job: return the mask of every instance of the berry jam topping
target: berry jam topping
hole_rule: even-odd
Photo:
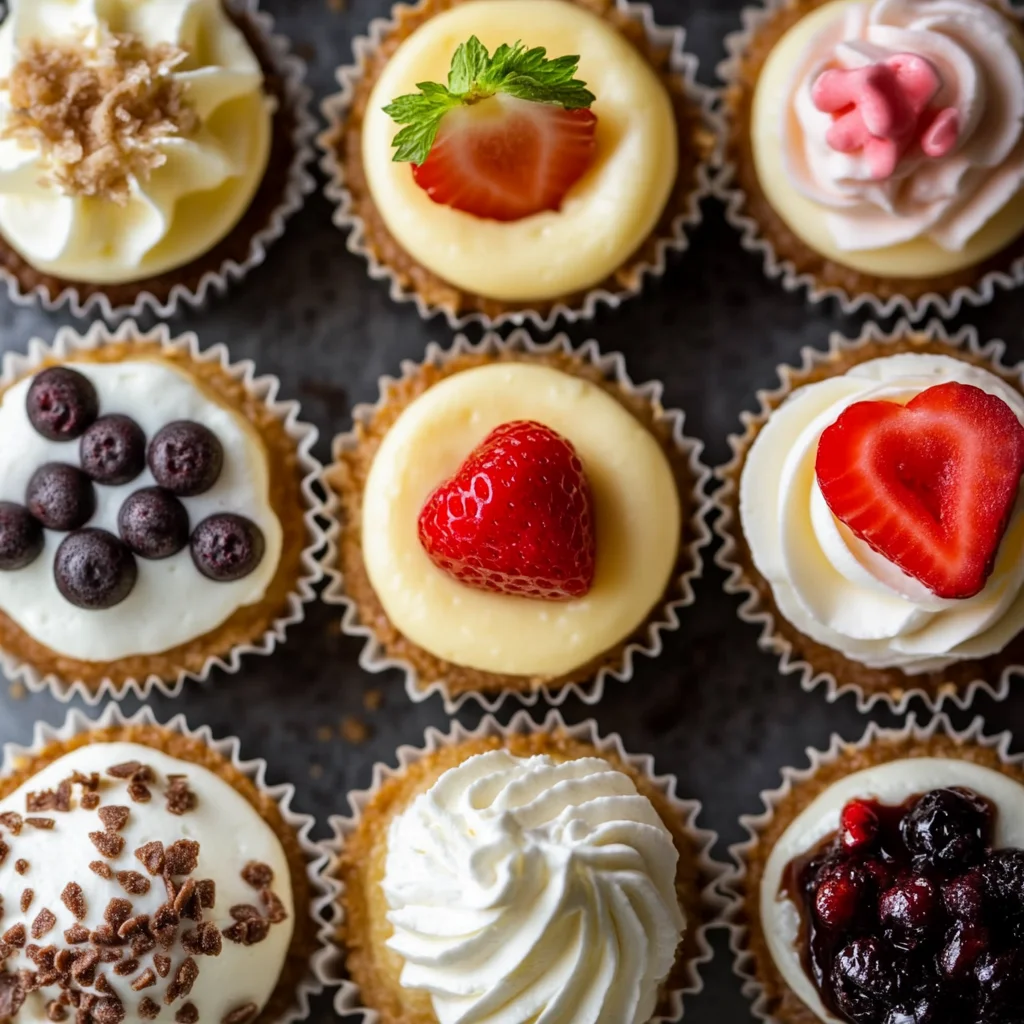
[[[249,575],[259,564],[263,557],[265,546],[263,534],[255,523],[244,517],[228,513],[223,513],[208,517],[197,526],[191,537],[191,554],[196,567],[205,577],[218,582],[231,582]]]
[[[38,557],[44,547],[44,533],[42,525],[25,507],[11,502],[0,502],[0,570],[11,571],[26,567]]]
[[[137,567],[133,556],[126,545],[107,531],[90,528],[73,532],[62,541],[57,551],[54,564],[54,573],[58,589],[69,602],[84,609],[99,610],[113,607],[126,599],[134,587],[137,576]]]
[[[124,485],[135,479],[146,466],[146,446],[144,433],[135,421],[125,415],[113,414],[98,419],[85,431],[80,442],[80,461],[83,470],[97,483],[108,485]]]
[[[172,494],[160,487],[151,487],[135,491],[123,504],[119,512],[118,525],[121,538],[135,554],[147,559],[156,560],[170,557],[182,550],[189,543],[189,516],[183,504]]]
[[[84,526],[93,515],[95,508],[95,497],[92,484],[87,475],[76,467],[62,463],[47,463],[37,469],[30,479],[26,491],[26,504],[29,512],[46,528],[58,531],[69,531]]]
[[[52,441],[69,441],[80,437],[97,417],[99,409],[99,401],[94,387],[90,381],[80,373],[67,367],[54,367],[43,371],[34,378],[27,394],[27,415],[32,425],[39,434]]]
[[[195,496],[208,491],[217,481],[223,465],[223,450],[219,440],[208,428],[196,422],[183,420],[173,422],[162,428],[152,439],[148,453],[148,464],[158,484],[179,496]]]
[[[895,808],[859,799],[843,808],[839,830],[808,855],[787,866],[785,890],[802,911],[805,967],[829,1013],[854,1024],[1020,1024],[1024,1019],[1024,850],[991,850],[995,810],[985,799],[964,788],[934,790]]]

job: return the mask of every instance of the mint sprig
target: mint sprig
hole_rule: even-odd
[[[502,93],[533,102],[559,105],[568,110],[590,108],[596,97],[586,89],[586,83],[575,78],[579,62],[579,56],[564,56],[549,60],[544,47],[528,49],[519,41],[513,47],[502,43],[492,57],[477,37],[473,36],[457,48],[452,60],[447,86],[432,82],[417,83],[418,93],[401,96],[384,108],[384,112],[404,127],[397,133],[393,141],[395,148],[394,161],[421,164],[426,160],[434,143],[442,118],[451,110]]]

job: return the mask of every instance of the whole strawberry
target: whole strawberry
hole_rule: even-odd
[[[460,581],[475,588],[522,597],[563,600],[583,597],[593,585],[596,547],[592,493],[581,462],[570,441],[543,425],[532,421],[514,421],[496,428],[470,455],[452,479],[440,486],[426,501],[419,518],[419,540],[435,565]]]

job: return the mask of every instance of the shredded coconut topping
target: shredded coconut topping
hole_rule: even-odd
[[[46,42],[31,39],[24,47],[9,77],[0,84],[9,91],[12,114],[1,135],[31,146],[41,146],[46,165],[45,180],[68,195],[106,199],[123,206],[129,201],[132,179],[145,180],[168,159],[160,144],[171,138],[188,136],[198,128],[199,119],[172,72],[188,55],[170,43],[149,47],[137,35],[102,32],[95,42]]]

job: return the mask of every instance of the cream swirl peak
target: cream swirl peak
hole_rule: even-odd
[[[31,265],[61,278],[99,283],[123,283],[154,276],[197,258],[228,234],[251,201],[263,176],[270,149],[272,102],[263,92],[263,72],[243,33],[229,18],[219,0],[84,0],[70,5],[64,0],[10,0],[8,16],[0,30],[0,233]]]
[[[872,668],[901,668],[907,675],[939,670],[956,661],[982,658],[998,652],[1024,627],[1024,499],[1018,496],[989,578],[979,593],[967,599],[941,598],[868,545],[831,513],[814,473],[820,437],[848,407],[858,402],[885,401],[906,404],[933,386],[951,382],[972,385],[1000,399],[1024,422],[1024,397],[995,374],[947,356],[904,354],[861,363],[844,375],[828,378],[795,391],[769,418],[749,451],[740,484],[740,518],[756,567],[770,583],[780,613],[806,636]]]
[[[648,799],[639,794],[630,778],[600,758],[587,758],[557,763],[547,756],[519,758],[500,750],[473,757],[445,774],[391,824],[383,886],[394,934],[388,945],[406,960],[400,980],[405,987],[429,991],[440,1024],[523,1024],[540,1019],[551,1024],[644,1024],[655,1011],[659,987],[672,968],[685,923],[674,888],[678,855],[671,835]]]
[[[947,251],[961,251],[971,238],[1019,192],[1024,174],[1024,40],[1010,19],[981,0],[877,0],[850,4],[812,38],[792,76],[782,120],[783,156],[792,184],[805,196],[827,208],[827,226],[836,246],[845,251],[872,250],[925,237]]]

